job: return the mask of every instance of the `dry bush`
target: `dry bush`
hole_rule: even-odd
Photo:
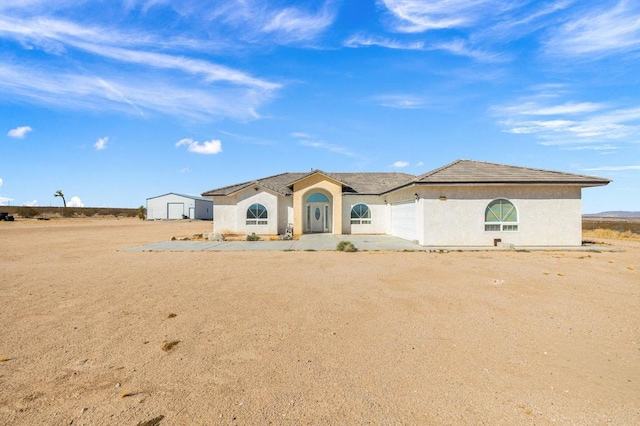
[[[621,240],[640,241],[640,234],[635,233],[629,230],[622,232],[610,229],[596,229],[594,230],[583,230],[583,239],[606,239]]]

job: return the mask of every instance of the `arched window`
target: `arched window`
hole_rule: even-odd
[[[246,225],[268,225],[268,216],[266,208],[261,204],[256,204],[251,205],[247,210],[246,219]]]
[[[352,207],[351,214],[351,224],[371,224],[371,212],[368,206],[364,204],[358,204]]]
[[[503,199],[498,199],[490,202],[485,211],[485,231],[518,231],[518,215],[515,206],[507,200]]]

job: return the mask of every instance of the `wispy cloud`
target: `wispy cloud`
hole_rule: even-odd
[[[442,50],[458,56],[468,57],[478,61],[492,63],[505,61],[506,57],[502,54],[494,53],[474,48],[466,41],[462,39],[455,39],[450,41],[437,43],[434,44],[429,47],[430,50]]]
[[[97,150],[102,150],[106,149],[106,146],[109,139],[108,137],[104,137],[100,138],[95,142],[94,147]]]
[[[416,109],[424,107],[424,99],[414,95],[402,94],[389,94],[373,97],[373,101],[381,106],[392,108],[403,109]]]
[[[172,115],[184,115],[206,119],[226,117],[246,119],[259,117],[255,109],[271,98],[282,85],[253,76],[248,73],[206,60],[187,57],[179,47],[186,44],[182,39],[173,45],[171,39],[162,40],[154,36],[115,30],[106,27],[88,26],[51,18],[13,19],[0,17],[0,37],[18,41],[27,49],[40,49],[51,54],[46,60],[27,64],[0,60],[0,90],[32,103],[52,104],[50,99],[64,93],[65,99],[60,103],[80,107],[87,104],[96,109],[130,110],[144,117],[144,110],[149,109]],[[94,56],[93,71],[85,65],[76,71],[64,64],[73,62],[76,55],[87,53]],[[159,49],[180,50],[179,54],[153,52],[148,49]],[[170,102],[169,96],[176,94],[175,102]],[[66,87],[60,87],[60,81],[68,83]],[[62,66],[68,69],[64,72],[59,71]],[[134,66],[123,67],[123,63]]]
[[[222,152],[221,140],[214,140],[206,141],[201,144],[197,141],[190,138],[185,138],[178,141],[175,145],[176,147],[187,146],[188,151],[199,154],[214,155]]]
[[[316,38],[321,33],[335,21],[335,11],[326,3],[318,13],[313,14],[295,7],[291,7],[280,10],[272,14],[262,27],[262,30],[267,33],[277,33],[278,38],[281,42],[304,41]]]
[[[483,16],[495,14],[505,7],[503,2],[495,0],[434,0],[430,1],[416,0],[379,0],[379,3],[386,7],[395,19],[395,29],[402,32],[413,33],[431,30],[465,27],[469,26],[480,20]]]
[[[239,38],[254,43],[293,44],[312,41],[320,36],[334,23],[337,13],[337,8],[334,1],[327,1],[314,9],[308,9],[298,6],[293,6],[282,8],[275,8],[270,3],[257,0],[243,0],[241,1],[220,1],[208,15],[210,20],[218,24],[222,22],[239,33]]]
[[[591,168],[586,168],[581,170],[588,171],[623,171],[636,170],[640,170],[640,165],[630,165],[628,166],[603,166]]]
[[[230,117],[243,120],[259,118],[256,109],[271,97],[266,93],[225,86],[202,86],[180,85],[180,79],[158,79],[142,75],[114,76],[109,79],[82,74],[76,74],[51,70],[47,72],[27,67],[0,64],[0,91],[12,94],[18,98],[37,104],[49,105],[58,108],[109,110],[140,114],[142,109],[149,110],[172,116],[188,117],[200,120],[209,120],[224,117]]]
[[[352,48],[376,46],[392,49],[405,50],[424,50],[424,42],[401,42],[387,38],[381,37],[358,35],[354,35],[344,41],[343,45],[346,47]]]
[[[23,203],[23,206],[27,206],[31,207],[39,205],[38,204],[38,200],[32,200]]]
[[[300,132],[295,132],[290,134],[291,136],[300,140],[299,142],[301,146],[310,147],[310,148],[319,149],[353,158],[363,160],[362,156],[361,156],[347,148],[343,146],[339,145],[316,140],[307,134]]]
[[[640,49],[640,4],[636,1],[621,0],[614,2],[598,3],[587,12],[570,20],[553,32],[546,42],[546,50],[551,53],[571,57],[580,56],[587,59],[591,59],[614,54],[624,53]]]
[[[0,196],[0,205],[5,205],[14,200],[11,198]]]
[[[523,99],[511,105],[494,107],[491,112],[499,118],[499,122],[506,133],[534,135],[542,145],[557,146],[573,150],[594,150],[603,151],[617,149],[616,143],[627,143],[637,141],[640,136],[640,107],[622,107],[609,103],[563,101],[560,95],[543,92],[528,99]]]
[[[396,161],[390,166],[397,168],[404,168],[408,166],[409,166],[410,163],[406,161]]]
[[[12,138],[23,139],[27,134],[33,130],[30,126],[19,126],[19,127],[9,130],[8,134],[6,135]]]

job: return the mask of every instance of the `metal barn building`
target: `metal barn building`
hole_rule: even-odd
[[[169,193],[160,196],[152,197],[147,199],[147,220],[176,219],[183,219],[187,218],[192,219],[213,220],[213,200],[196,196]]]

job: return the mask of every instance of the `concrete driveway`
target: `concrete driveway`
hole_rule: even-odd
[[[469,251],[509,250],[509,248],[497,247],[444,247],[422,246],[410,241],[387,235],[345,235],[323,234],[304,234],[298,240],[282,241],[167,241],[119,250],[125,252],[149,252],[160,251],[185,252],[196,251],[334,251],[339,241],[351,241],[358,250],[368,251]],[[549,250],[558,251],[562,250],[581,251],[616,251],[620,249],[608,246],[581,246],[577,247],[515,247],[516,250]]]

